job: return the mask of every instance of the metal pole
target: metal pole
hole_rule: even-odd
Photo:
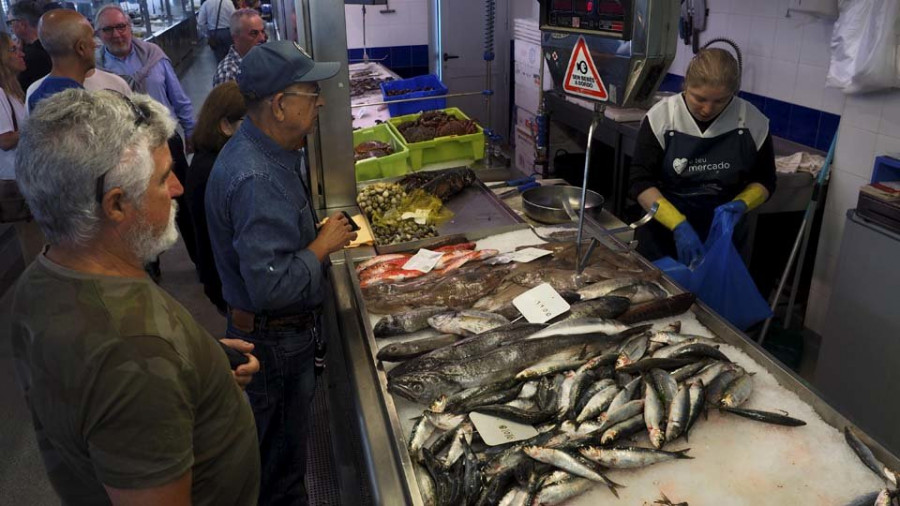
[[[589,174],[591,158],[591,149],[595,129],[598,127],[602,117],[603,106],[600,104],[595,104],[594,116],[588,132],[582,190],[581,194],[579,220],[576,241],[576,273],[581,275],[585,266],[582,257],[582,247],[586,196]]]
[[[429,100],[437,98],[453,98],[480,95],[484,92],[465,92],[463,93],[458,93],[436,96],[401,99],[386,101],[374,102],[362,104],[355,104],[351,105],[351,108],[358,108],[379,105],[384,105],[408,102],[413,102]]]

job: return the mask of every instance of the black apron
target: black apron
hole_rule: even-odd
[[[710,228],[715,208],[731,200],[750,183],[749,176],[757,155],[756,143],[745,123],[746,105],[742,102],[737,128],[715,137],[709,138],[698,137],[674,130],[665,131],[665,152],[659,190],[686,218],[701,239],[705,240]],[[645,227],[638,229],[639,251],[651,261],[665,256],[676,258],[672,232],[654,220]],[[675,101],[669,102],[670,114],[674,115]],[[736,230],[735,239],[745,234]]]

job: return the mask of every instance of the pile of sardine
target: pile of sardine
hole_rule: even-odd
[[[702,412],[711,407],[759,421],[797,427],[805,422],[781,414],[740,408],[753,390],[752,375],[728,359],[715,339],[681,333],[679,323],[659,331],[639,322],[682,314],[695,302],[692,294],[670,296],[630,256],[601,249],[580,277],[572,269],[574,244],[541,246],[554,250],[553,255],[524,264],[503,264],[499,254],[440,276],[425,275],[397,283],[374,284],[363,290],[369,312],[387,314],[374,325],[377,338],[433,329],[441,335],[391,344],[378,351],[378,359],[395,365],[387,373],[390,392],[428,407],[413,428],[408,447],[412,459],[421,466],[417,477],[427,505],[474,505],[497,504],[540,505],[558,504],[601,484],[617,495],[616,489],[623,486],[606,477],[609,469],[635,469],[666,461],[692,458],[686,448],[672,448],[687,438]],[[570,311],[545,325],[514,321],[519,314],[511,302],[514,297],[541,282],[549,282],[572,304]],[[537,427],[538,435],[530,439],[493,447],[483,442],[468,415],[475,412]]]
[[[882,464],[877,460],[872,451],[855,433],[849,426],[844,428],[845,441],[861,461],[877,476],[885,481],[887,486],[879,491],[863,498],[852,504],[882,506],[893,506],[900,497],[900,474]]]

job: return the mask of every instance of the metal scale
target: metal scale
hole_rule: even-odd
[[[648,107],[676,54],[680,6],[675,0],[540,0],[540,24],[544,64],[553,80],[553,89],[560,93],[592,101],[594,105],[594,116],[588,132],[577,237],[578,261],[577,270],[579,274],[597,241],[593,239],[586,255],[581,255],[584,221],[584,204],[590,167],[593,136],[607,105],[622,107]],[[657,209],[652,208],[646,217],[628,226],[633,229],[649,221]]]

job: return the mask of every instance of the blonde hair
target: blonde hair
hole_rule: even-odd
[[[709,48],[700,50],[691,60],[686,71],[684,81],[684,87],[705,86],[722,87],[735,94],[739,89],[741,82],[741,72],[737,61],[727,50],[716,48]]]
[[[10,57],[10,49],[14,47],[16,43],[7,32],[0,32],[0,54],[3,54],[0,58],[0,87],[9,95],[24,103],[25,99],[25,94],[22,89],[18,80],[15,72],[6,65],[6,58]]]

